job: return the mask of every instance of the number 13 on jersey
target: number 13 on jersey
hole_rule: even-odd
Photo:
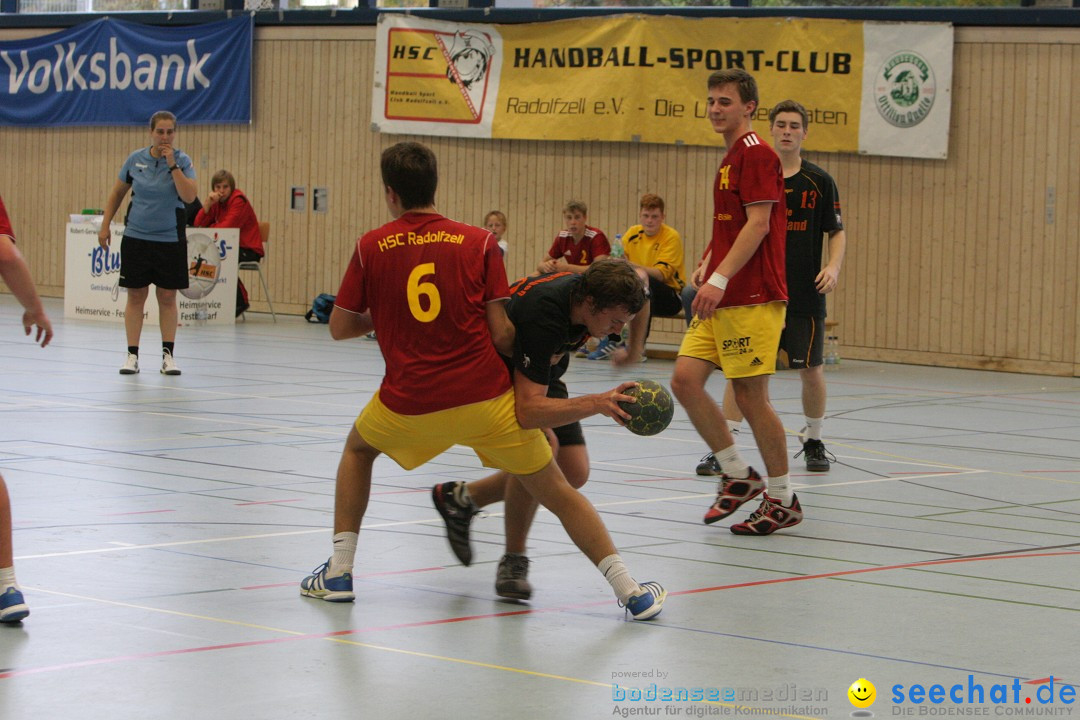
[[[425,276],[435,276],[435,263],[422,263],[413,268],[409,276],[406,287],[408,304],[411,313],[418,321],[426,323],[435,320],[441,311],[441,300],[437,286],[432,281],[421,281]],[[422,297],[427,297],[427,309],[425,310],[421,302]]]

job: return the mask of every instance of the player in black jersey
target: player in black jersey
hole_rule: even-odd
[[[581,488],[589,477],[589,459],[580,420],[600,413],[622,423],[630,416],[617,405],[631,397],[623,394],[637,383],[623,382],[608,392],[570,396],[561,378],[567,369],[570,354],[590,337],[616,336],[641,308],[645,300],[644,285],[630,264],[622,259],[604,259],[594,262],[583,274],[560,272],[526,278],[512,286],[506,312],[516,328],[512,366],[517,417],[524,427],[551,428],[549,436],[557,462],[572,487]],[[469,538],[469,521],[479,508],[505,499],[506,553],[498,564],[496,594],[509,598],[527,600],[533,592],[527,578],[526,538],[538,504],[512,476],[501,472],[471,483],[449,482],[433,487],[433,501],[446,522],[451,549],[464,565],[471,564],[472,554]]]

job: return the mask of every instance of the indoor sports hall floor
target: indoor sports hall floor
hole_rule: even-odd
[[[155,368],[156,326],[144,331],[144,371],[120,377],[124,337],[121,326],[63,319],[59,301],[48,301],[57,337],[44,351],[22,336],[16,304],[6,295],[0,302],[0,464],[14,503],[16,568],[33,614],[21,625],[0,628],[0,718],[6,720],[167,718],[559,718],[748,716],[851,717],[847,687],[862,677],[877,686],[874,716],[1053,714],[1080,717],[1078,704],[1065,702],[1080,678],[1080,380],[847,361],[829,375],[828,447],[838,458],[830,473],[810,476],[796,460],[791,469],[807,519],[797,527],[765,538],[734,537],[726,528],[752,508],[712,527],[700,521],[714,493],[714,481],[693,474],[704,448],[681,410],[663,435],[639,439],[601,416],[585,422],[593,468],[587,491],[637,579],[662,581],[670,593],[663,614],[651,623],[628,622],[603,580],[547,512],[539,516],[531,538],[533,602],[503,603],[492,592],[503,532],[499,507],[473,525],[478,561],[468,568],[455,564],[427,492],[432,483],[484,474],[474,456],[457,448],[411,474],[380,458],[356,568],[356,604],[336,605],[299,597],[297,583],[328,555],[336,462],[347,428],[381,378],[382,362],[374,341],[331,342],[325,327],[255,314],[237,327],[181,329],[177,350],[182,377],[164,377]],[[653,360],[629,373],[574,359],[568,381],[571,392],[605,391],[627,376],[668,381],[673,363]],[[773,400],[788,430],[800,428],[799,378],[785,371],[771,381]],[[962,702],[911,702],[914,685],[954,689]],[[746,434],[740,442],[754,465],[761,463]],[[1007,688],[1007,703],[992,703],[995,684]],[[681,701],[696,690],[713,702]]]

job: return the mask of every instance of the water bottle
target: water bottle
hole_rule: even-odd
[[[205,326],[207,322],[208,316],[206,309],[202,308],[198,308],[195,313],[195,326]]]
[[[827,337],[824,355],[824,364],[834,366],[840,364],[840,359],[838,337],[833,334]]]
[[[624,257],[624,251],[622,243],[622,239],[623,235],[621,233],[615,235],[615,242],[612,246],[610,255],[616,258],[620,258]]]

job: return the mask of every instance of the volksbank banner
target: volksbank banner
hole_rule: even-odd
[[[626,15],[518,25],[462,24],[385,13],[378,25],[372,123],[381,132],[465,137],[667,143],[716,146],[719,142],[706,117],[707,77],[716,70],[740,66],[755,75],[762,97],[755,128],[764,134],[768,108],[783,99],[796,99],[809,109],[811,118],[807,150],[931,158],[946,158],[950,114],[953,26],[940,23],[878,23],[840,20],[786,19],[691,18]]]
[[[172,110],[183,124],[250,123],[253,22],[249,15],[233,19],[190,27],[158,27],[134,24],[107,18],[53,34],[29,39],[0,43],[0,125],[39,126],[112,125],[145,124],[156,110]]]

